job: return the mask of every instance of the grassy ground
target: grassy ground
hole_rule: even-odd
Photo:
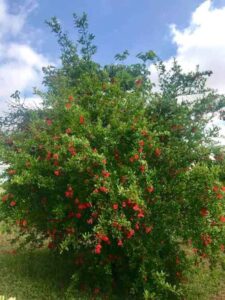
[[[0,283],[0,294],[3,295],[14,297],[19,300],[38,299],[64,299],[65,283],[66,274],[63,271],[63,263],[60,267],[57,261],[57,266],[54,260],[45,250],[31,253],[27,252],[22,254],[0,254],[0,268],[1,272]]]
[[[53,253],[46,249],[38,249],[34,251],[29,250],[25,250],[22,252],[16,252],[6,239],[10,239],[10,235],[1,234],[0,230],[0,295],[5,295],[7,300],[10,297],[16,297],[16,300],[70,300],[74,299],[79,300],[87,300],[87,298],[76,295],[77,296],[65,296],[71,275],[70,268],[70,262],[66,259],[62,257],[56,257]],[[186,300],[224,300],[225,296],[221,294],[216,297],[217,291],[225,291],[225,270],[219,267],[210,272],[207,266],[197,269],[189,277],[188,284],[185,286],[187,295]]]
[[[205,265],[189,274],[189,282],[185,285],[186,299],[184,300],[225,300],[225,269],[221,265],[216,267],[210,271],[207,265]],[[225,264],[225,260],[223,257],[224,262]]]
[[[11,245],[7,242],[6,235],[0,234],[0,295],[4,295],[7,299],[10,297],[16,297],[16,300],[51,300],[76,299],[85,300],[84,297],[75,296],[75,298],[65,297],[65,293],[69,283],[71,275],[69,266],[70,262],[66,259],[62,257],[57,257],[47,249],[38,249],[33,251],[29,250],[25,250],[22,252],[16,252]]]

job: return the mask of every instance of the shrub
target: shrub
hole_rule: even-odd
[[[57,251],[67,251],[74,259],[73,269],[79,272],[79,276],[74,276],[72,283],[81,288],[87,288],[97,295],[111,292],[114,296],[137,299],[177,299],[182,297],[181,283],[185,281],[185,271],[207,258],[210,263],[215,263],[220,252],[224,251],[225,223],[224,149],[213,140],[218,135],[217,128],[205,129],[216,114],[220,113],[223,119],[224,97],[205,87],[206,79],[212,73],[196,71],[185,75],[176,61],[168,72],[164,65],[152,51],[138,54],[139,63],[128,65],[124,63],[129,52],[116,55],[117,63],[103,67],[91,59],[97,49],[92,43],[94,36],[89,34],[86,14],[79,18],[74,14],[74,23],[80,35],[77,45],[73,44],[54,17],[48,24],[57,37],[62,50],[61,67],[49,67],[44,69],[44,83],[47,88],[46,92],[35,91],[43,97],[43,107],[35,110],[28,109],[19,104],[6,116],[1,118],[1,160],[8,166],[2,176],[4,192],[1,203],[1,213],[4,219],[17,224],[28,241],[37,242],[48,239],[50,249]],[[148,69],[149,62],[155,63],[159,73],[159,91],[153,92]],[[13,95],[19,102],[19,92]]]

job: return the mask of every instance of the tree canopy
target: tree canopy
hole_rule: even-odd
[[[137,54],[137,63],[129,65],[125,63],[129,51],[116,55],[114,64],[103,66],[93,61],[97,48],[93,43],[94,35],[89,33],[86,13],[80,17],[73,14],[74,25],[80,35],[77,43],[72,42],[55,17],[47,23],[57,38],[61,51],[61,66],[43,68],[45,92],[35,91],[43,100],[43,106],[32,110],[21,105],[18,91],[14,94],[15,106],[1,121],[0,160],[8,166],[2,175],[4,192],[0,206],[1,218],[19,226],[21,235],[26,235],[27,242],[40,243],[48,240],[48,247],[53,250],[68,253],[75,261],[71,267],[81,272],[79,278],[74,277],[71,284],[80,287],[88,283],[88,288],[97,289],[104,295],[110,291],[114,296],[135,299],[181,299],[183,294],[182,287],[187,272],[206,259],[213,265],[224,248],[225,238],[225,172],[224,147],[217,143],[218,129],[210,125],[215,116],[224,119],[225,97],[206,86],[207,78],[211,75],[210,71],[200,72],[199,68],[186,74],[175,60],[171,70],[166,70],[165,65],[153,51]],[[149,63],[154,63],[158,69],[159,85],[156,92],[150,78]],[[92,282],[87,280],[94,274]]]

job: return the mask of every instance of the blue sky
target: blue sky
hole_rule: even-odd
[[[112,62],[115,54],[127,49],[134,55],[138,52],[153,49],[161,58],[166,59],[172,55],[175,55],[175,46],[171,43],[171,39],[169,25],[173,23],[180,28],[185,28],[188,24],[190,20],[191,14],[203,1],[199,0],[141,0],[76,0],[55,0],[53,1],[39,0],[37,9],[29,16],[29,24],[34,27],[40,29],[45,33],[41,47],[41,51],[52,56],[57,56],[56,44],[43,21],[56,15],[61,21],[63,25],[71,34],[76,39],[76,33],[72,28],[72,13],[81,14],[84,10],[89,16],[90,31],[96,35],[96,43],[98,46],[98,51],[96,58],[99,62],[104,63]],[[218,6],[220,1],[216,1]]]
[[[225,0],[84,0],[0,0],[0,114],[7,106],[7,101],[15,90],[20,90],[22,95],[26,98],[29,104],[40,100],[31,95],[34,86],[41,88],[42,74],[41,67],[51,64],[58,64],[59,50],[56,40],[44,21],[54,16],[58,17],[65,29],[70,33],[72,38],[77,39],[77,33],[73,30],[72,17],[73,12],[80,14],[85,11],[89,17],[90,31],[95,34],[98,51],[94,59],[103,64],[114,62],[114,55],[127,49],[132,54],[127,62],[134,62],[136,54],[141,51],[154,50],[159,57],[163,59],[169,68],[173,57],[177,59],[185,71],[193,70],[198,63],[203,70],[210,69],[215,73],[207,84],[225,94],[225,37],[224,33],[225,21]],[[157,75],[154,67],[150,66],[153,81],[157,81]]]

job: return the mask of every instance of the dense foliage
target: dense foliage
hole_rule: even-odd
[[[26,108],[19,104],[1,120],[1,135],[0,160],[8,166],[2,176],[4,192],[0,206],[2,218],[17,224],[29,242],[49,241],[48,248],[58,251],[67,251],[74,260],[73,268],[80,271],[80,277],[73,277],[73,284],[81,288],[87,288],[95,293],[106,294],[110,292],[116,297],[144,299],[178,299],[182,297],[181,283],[185,281],[185,274],[188,269],[206,259],[213,264],[224,249],[225,239],[225,193],[224,148],[214,142],[219,130],[209,125],[215,116],[224,117],[225,97],[206,87],[206,80],[212,73],[196,71],[185,75],[175,60],[171,70],[167,71],[164,65],[152,51],[138,54],[139,63],[128,65],[124,63],[129,51],[116,55],[116,64],[101,66],[92,59],[97,49],[92,43],[94,36],[89,34],[86,14],[79,18],[74,14],[74,23],[80,35],[78,43],[74,44],[62,30],[57,20],[53,18],[48,24],[56,35],[62,51],[60,67],[49,67],[44,69],[44,85],[48,88],[46,92],[35,91],[43,98],[43,107],[35,110]],[[158,92],[153,92],[148,69],[149,61],[157,66],[159,75]],[[19,93],[14,93],[14,99],[19,103]]]

